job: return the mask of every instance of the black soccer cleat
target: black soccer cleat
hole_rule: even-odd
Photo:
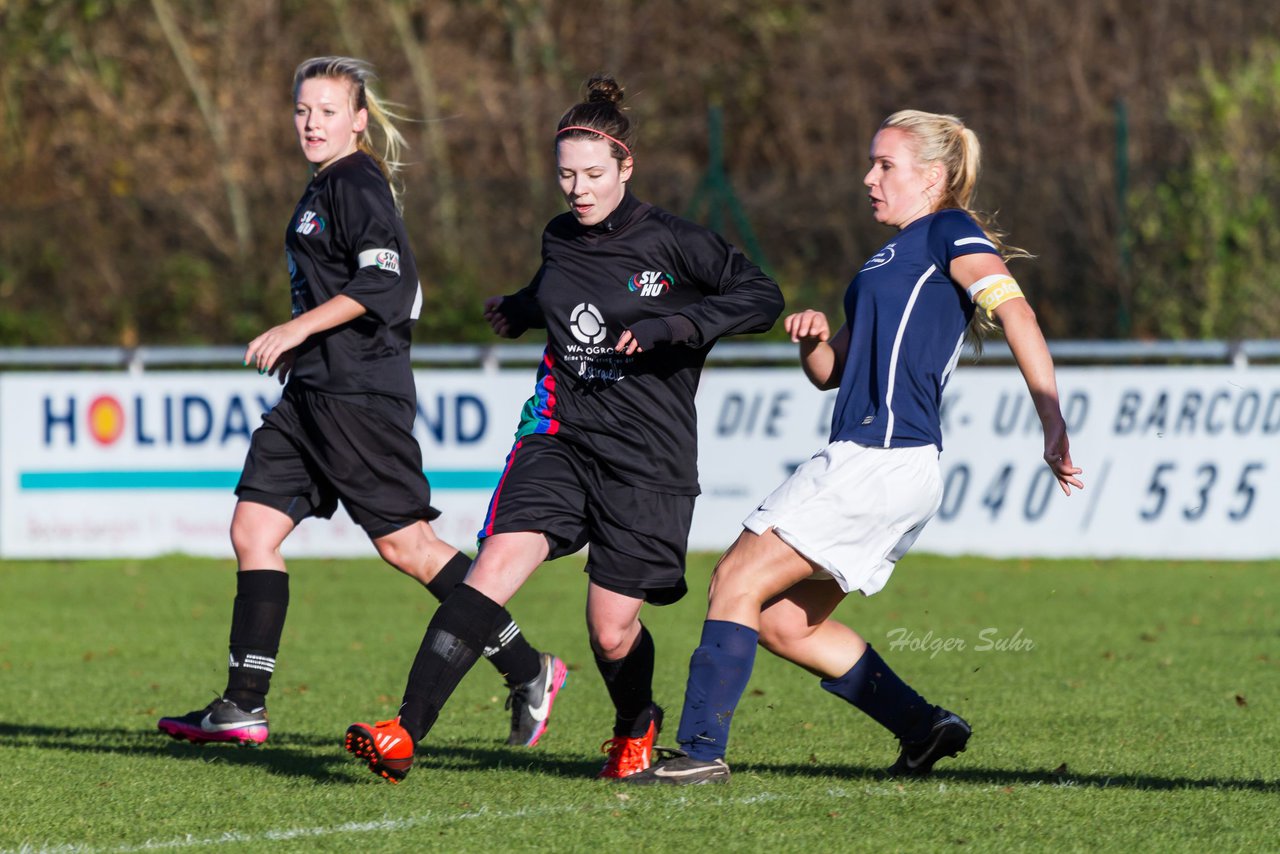
[[[551,710],[560,690],[567,680],[568,673],[566,664],[559,658],[547,653],[541,653],[542,664],[539,674],[528,683],[508,686],[510,692],[505,707],[511,711],[511,727],[507,745],[535,746],[546,730]]]
[[[216,742],[228,742],[250,747],[260,746],[268,740],[269,726],[265,707],[249,710],[243,710],[231,700],[219,697],[204,708],[180,716],[162,717],[157,724],[159,730],[178,740],[184,739],[196,744]]]
[[[729,782],[730,776],[730,769],[723,759],[703,760],[696,759],[679,750],[668,748],[655,748],[671,757],[650,766],[646,769],[622,778],[623,783],[641,785],[663,784],[672,785],[697,785]]]
[[[942,758],[952,757],[965,750],[972,731],[970,725],[956,714],[938,707],[929,733],[924,739],[914,742],[901,741],[901,750],[896,762],[887,771],[892,776],[905,776],[924,777],[930,774],[935,763]]]

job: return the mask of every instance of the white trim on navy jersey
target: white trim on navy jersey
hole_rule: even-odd
[[[902,341],[922,286],[937,269],[936,264],[928,268],[916,281],[901,318],[892,348],[885,399],[885,404],[888,414],[883,443],[883,447],[890,447],[895,420],[893,400]]]
[[[958,363],[965,332],[975,307],[961,286],[948,275],[953,259],[970,254],[998,254],[998,249],[969,214],[956,208],[931,213],[902,229],[859,270],[846,293],[844,305],[850,344],[832,417],[831,441],[846,440],[876,448],[942,446],[941,401],[944,386]]]
[[[945,388],[946,383],[958,364],[958,360],[963,349],[965,336],[963,333],[957,337],[955,348],[941,376],[941,386]]]

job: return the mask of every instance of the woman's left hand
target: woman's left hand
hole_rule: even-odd
[[[1071,458],[1068,439],[1064,425],[1059,424],[1054,428],[1045,430],[1045,444],[1044,459],[1053,471],[1061,489],[1069,497],[1072,486],[1079,490],[1083,490],[1083,483],[1077,476],[1083,472],[1081,468],[1074,466]]]
[[[623,331],[614,347],[615,351],[628,355],[653,349],[658,345],[672,343],[672,329],[664,318],[647,318],[638,321]]]

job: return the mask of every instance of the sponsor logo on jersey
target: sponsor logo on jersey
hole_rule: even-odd
[[[629,279],[627,285],[630,292],[639,292],[641,296],[650,297],[655,297],[663,295],[673,287],[674,283],[673,277],[666,273],[658,271],[643,271],[634,275]]]
[[[361,251],[358,256],[358,267],[374,266],[379,269],[398,274],[400,270],[400,257],[397,251],[387,248],[375,248]]]
[[[585,344],[599,344],[605,337],[606,333],[604,320],[600,312],[594,305],[587,303],[580,303],[573,310],[570,317],[570,329],[573,335],[581,342]]]
[[[381,269],[399,273],[399,254],[390,250],[385,250],[377,254],[375,264]]]
[[[306,236],[318,235],[324,231],[326,227],[326,221],[315,212],[308,210],[301,215],[295,229],[296,233]]]
[[[864,271],[883,266],[891,262],[895,256],[895,243],[891,243],[884,247],[875,255],[866,262],[861,269]]]

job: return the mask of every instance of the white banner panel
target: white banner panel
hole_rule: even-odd
[[[1044,464],[1038,423],[1017,369],[962,367],[952,379],[944,404],[944,502],[915,548],[945,554],[1202,558],[1280,557],[1280,369],[1199,367],[1060,369],[1059,384],[1076,462],[1084,468],[1085,491],[1064,498]],[[157,373],[136,377],[118,373],[0,374],[0,555],[7,557],[147,556],[169,552],[229,556],[228,528],[235,485],[252,430],[280,393],[274,381],[249,371]],[[825,443],[834,394],[815,391],[797,369],[707,369],[699,395],[702,495],[695,513],[691,549],[720,551],[737,535],[741,520],[790,470]],[[419,415],[416,427],[436,505],[446,512],[435,525],[443,538],[470,550],[534,377],[529,368],[488,374],[477,371],[418,371]],[[308,520],[287,541],[286,554],[326,556],[374,555],[363,534],[341,511],[332,521]]]
[[[1060,400],[1071,438],[1073,459],[1084,471],[1085,490],[1064,497],[1042,459],[1043,443],[1039,422],[1018,369],[969,367],[956,371],[944,399],[944,447],[941,459],[946,488],[942,506],[915,546],[918,551],[999,556],[1112,556],[1245,559],[1280,556],[1280,368],[1179,367],[1059,369]],[[707,372],[700,395],[702,496],[695,518],[695,547],[722,548],[747,512],[794,466],[826,442],[835,392],[818,393],[804,383],[797,369]]]
[[[121,374],[0,374],[0,555],[11,557],[145,556],[177,551],[201,555],[230,556],[228,527],[235,501],[234,491],[253,430],[281,393],[275,380],[250,371],[156,373],[137,377]],[[489,497],[510,445],[520,407],[532,389],[532,370],[486,375],[478,371],[434,371],[418,373],[419,414],[415,427],[433,489],[433,503],[446,512],[435,525],[439,535],[465,549],[473,549]],[[307,520],[287,539],[286,555],[374,555],[362,530],[340,509],[331,521]]]

